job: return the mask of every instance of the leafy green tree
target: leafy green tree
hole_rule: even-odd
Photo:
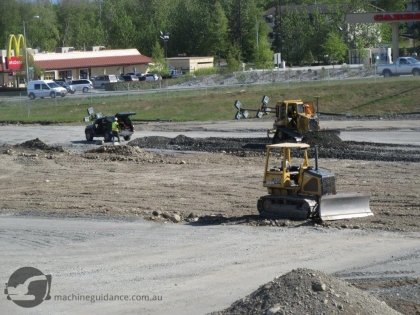
[[[368,23],[359,23],[355,24],[350,24],[344,31],[344,35],[346,39],[347,46],[351,49],[356,49],[373,47],[377,46],[378,42],[381,37],[381,31],[382,27],[378,24]],[[349,6],[339,8],[341,9],[340,15],[344,15],[349,13],[358,12],[367,12],[372,9],[369,5],[365,0],[351,0],[348,5]],[[344,16],[342,18],[344,21]]]
[[[256,67],[259,68],[273,68],[274,60],[274,54],[272,50],[270,49],[270,45],[268,41],[261,41],[257,47],[254,47],[254,51],[252,56],[252,60]]]
[[[270,48],[270,44],[267,37],[268,32],[268,28],[265,22],[261,20],[256,22],[256,26],[254,30],[256,35],[256,38],[252,45],[253,50],[251,54],[251,60],[257,68],[272,68],[274,61],[274,56],[273,52]]]
[[[297,11],[286,10],[282,15],[282,26],[281,30],[283,42],[283,54],[282,59],[286,60],[287,63],[291,65],[302,65],[308,53],[311,49],[310,44],[310,39],[313,33],[313,27],[307,26],[310,20],[309,15],[307,10]]]
[[[77,49],[82,49],[87,46],[106,45],[106,36],[102,24],[102,3],[92,2],[88,0],[80,0],[76,2],[73,0],[63,0],[57,4],[55,8],[59,23],[60,39],[59,46],[71,46]]]
[[[207,43],[209,39],[210,11],[211,6],[208,1],[190,0],[184,0],[178,2],[176,9],[172,15],[170,20],[171,36],[171,48],[175,50],[178,53],[184,53],[189,56],[202,56],[207,54]]]
[[[133,6],[130,12],[132,16],[132,20],[136,30],[136,35],[132,44],[132,47],[138,48],[141,53],[145,55],[151,56],[154,45],[157,39],[159,41],[159,32],[161,31],[170,33],[170,38],[167,47],[167,54],[169,58],[174,55],[173,43],[174,43],[172,35],[173,31],[170,26],[169,20],[173,18],[176,7],[179,0],[137,0],[132,2]]]
[[[107,35],[106,42],[106,46],[110,48],[127,48],[132,47],[137,32],[130,13],[133,8],[132,5],[133,5],[132,1],[122,0],[108,0],[105,2],[104,0],[104,25],[106,25]]]
[[[309,14],[307,10],[291,11],[283,8],[288,5],[312,5],[314,0],[134,0],[62,0],[55,2],[48,0],[1,0],[0,8],[3,13],[0,17],[0,39],[6,44],[8,35],[23,33],[22,21],[26,21],[27,45],[34,48],[38,46],[43,50],[52,50],[57,46],[73,46],[78,49],[93,45],[103,45],[113,49],[135,47],[143,54],[153,57],[157,40],[162,47],[163,43],[159,38],[159,31],[170,33],[167,49],[168,58],[184,52],[188,56],[200,56],[211,55],[228,59],[231,66],[237,70],[235,62],[240,66],[243,60],[253,62],[259,66],[272,61],[271,53],[267,47],[266,38],[267,34],[266,23],[262,21],[263,11],[274,6],[281,5],[283,9],[281,14],[275,13],[278,20],[276,33],[280,33],[274,46],[276,52],[282,52],[282,57],[290,64],[306,64],[325,55],[324,48],[329,45],[326,34],[338,33],[338,27],[342,28],[341,37],[347,46],[369,47],[377,45],[378,39],[382,38],[382,42],[391,42],[390,24],[347,25],[345,21],[345,13],[370,10],[369,0],[323,0],[322,4],[329,4],[329,14],[323,13],[316,9]],[[404,10],[407,0],[377,0],[376,5],[390,11]],[[32,19],[37,14],[40,19]],[[22,18],[16,21],[16,16]]]
[[[309,63],[309,64],[313,62],[312,58],[314,58],[318,61],[323,60],[324,53],[322,45],[324,44],[327,38],[326,35],[332,32],[340,32],[340,35],[343,35],[344,29],[341,25],[345,17],[344,12],[340,11],[339,7],[335,5],[331,5],[328,7],[329,13],[324,15],[318,8],[315,8],[310,16],[310,22],[308,26],[310,29],[310,35],[308,38],[308,43],[307,50],[309,50],[310,54],[308,53],[305,58],[306,59],[305,63]]]
[[[266,23],[260,23],[262,20],[263,12],[257,6],[255,0],[247,0],[246,10],[244,10],[245,16],[243,19],[243,30],[242,53],[246,61],[252,61],[256,55],[255,49],[259,49],[259,42],[261,42],[265,39],[268,42],[268,27]]]
[[[407,5],[409,1],[405,0],[377,0],[374,5],[386,11],[405,11],[406,9],[406,3]]]
[[[2,13],[0,16],[0,43],[4,44],[4,49],[6,49],[7,44],[9,35],[13,34],[14,35],[23,34],[23,24],[20,20],[16,20],[16,16],[20,16],[20,5],[14,0],[4,0],[0,2],[0,9]]]
[[[241,69],[242,61],[242,54],[241,49],[239,43],[233,43],[228,49],[226,59],[229,71],[238,71]]]
[[[169,74],[169,65],[167,61],[164,56],[164,51],[161,47],[158,41],[156,41],[154,47],[153,45],[152,53],[153,65],[152,63],[149,67],[149,72],[154,73],[156,73],[162,76],[165,75]]]
[[[326,61],[330,63],[332,62],[339,61],[337,62],[343,61],[346,59],[348,48],[346,44],[342,41],[341,37],[337,33],[331,32],[330,32],[327,37],[326,41],[325,42],[322,46],[323,52],[326,57]]]
[[[12,34],[23,34],[23,21],[25,21],[26,41],[28,48],[34,48],[38,47],[42,50],[52,50],[57,46],[59,35],[57,18],[54,10],[54,6],[49,0],[39,0],[35,3],[17,2],[17,14],[22,20],[18,22],[12,22],[10,26],[7,26],[6,29],[10,29]],[[12,12],[16,11],[16,7],[12,5]],[[16,19],[16,16],[12,16],[12,19]],[[10,18],[5,18],[6,22]],[[9,8],[5,11],[8,12]]]
[[[218,63],[220,64],[220,58],[224,57],[227,49],[228,37],[228,20],[222,7],[219,1],[215,0],[214,9],[211,14],[208,43],[208,47],[207,51],[212,55],[217,56]]]
[[[230,42],[232,43],[236,42],[240,47],[243,50],[243,41],[248,32],[247,26],[247,19],[249,15],[249,0],[232,0],[228,14],[230,35]]]

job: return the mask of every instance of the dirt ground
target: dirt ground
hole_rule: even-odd
[[[371,193],[370,206],[374,216],[363,218],[323,222],[282,220],[271,221],[260,218],[256,210],[257,199],[266,192],[262,186],[263,146],[257,143],[266,139],[193,139],[181,136],[172,139],[159,137],[140,138],[120,146],[99,146],[82,154],[74,154],[61,147],[50,146],[39,140],[31,140],[15,146],[3,148],[2,176],[9,183],[0,193],[4,209],[15,211],[40,211],[48,213],[97,214],[137,216],[152,220],[197,221],[214,224],[289,225],[316,225],[339,228],[376,229],[389,231],[420,232],[420,218],[419,207],[420,181],[417,176],[418,162],[405,162],[411,160],[417,161],[420,157],[420,151],[391,147],[387,148],[366,144],[343,144],[343,150],[337,150],[330,147],[320,148],[319,166],[330,170],[336,174],[338,189]],[[171,155],[144,151],[140,147],[179,148],[184,154]],[[367,158],[363,160],[340,159],[353,156],[345,151],[357,152],[357,156]],[[196,153],[202,148],[213,153]],[[194,153],[185,153],[188,146]],[[239,145],[247,148],[238,150]]]
[[[324,222],[283,220],[268,220],[260,218],[256,209],[257,199],[267,191],[261,186],[264,158],[264,147],[268,140],[264,138],[250,138],[234,139],[216,138],[194,139],[183,136],[174,138],[156,137],[138,138],[118,146],[109,145],[95,146],[81,154],[71,152],[64,147],[48,145],[38,138],[14,145],[4,146],[1,153],[0,174],[3,184],[0,192],[1,210],[19,213],[41,213],[57,217],[101,215],[139,217],[154,221],[189,222],[201,222],[207,224],[241,224],[259,226],[293,226],[301,228],[312,226],[323,228],[383,230],[393,232],[420,232],[420,181],[418,174],[420,159],[420,148],[411,146],[348,142],[344,142],[333,136],[312,136],[306,141],[312,145],[317,144],[320,150],[319,167],[329,169],[337,175],[338,189],[371,193],[370,206],[374,216],[363,218]],[[381,298],[402,314],[420,314],[420,303],[398,300],[393,294]],[[370,290],[374,287],[394,287],[395,283],[365,283],[359,284],[361,289]],[[398,279],[405,285],[413,285],[413,279]],[[413,287],[419,290],[418,278]],[[310,153],[312,163],[314,154],[311,149]]]

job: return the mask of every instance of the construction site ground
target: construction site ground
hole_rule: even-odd
[[[171,225],[187,225],[197,229],[195,233],[200,233],[200,226],[218,226],[218,231],[240,225],[250,227],[257,238],[260,233],[273,233],[272,242],[279,242],[275,231],[289,231],[305,238],[305,233],[325,233],[331,238],[342,238],[344,233],[369,235],[370,244],[351,245],[348,250],[359,259],[362,267],[362,246],[373,247],[389,237],[396,237],[409,244],[420,239],[420,178],[420,145],[406,139],[419,139],[420,123],[415,120],[364,120],[325,121],[330,129],[339,128],[343,132],[356,132],[360,135],[378,132],[383,136],[379,142],[343,140],[327,131],[311,135],[305,141],[319,147],[319,167],[329,169],[337,175],[338,189],[371,193],[370,206],[374,216],[362,218],[323,222],[310,220],[267,220],[259,217],[256,208],[257,199],[267,191],[262,187],[265,145],[271,142],[264,135],[269,121],[190,123],[153,123],[136,125],[133,140],[116,145],[84,141],[83,126],[0,126],[3,136],[0,142],[3,146],[0,166],[2,183],[0,193],[2,218],[25,218],[99,220],[126,220],[133,222],[142,218],[155,225],[155,236],[159,237],[158,229]],[[376,296],[402,314],[420,314],[420,245],[410,248],[409,260],[412,268],[408,268],[404,256],[395,258],[405,266],[384,275],[379,268],[362,275],[350,272],[347,266],[322,271],[331,273]],[[201,308],[182,308],[182,314],[199,314],[224,309],[229,298],[225,297],[219,307],[206,305]],[[312,252],[316,246],[323,246],[315,239],[298,240],[298,244]],[[343,246],[323,253],[333,259],[347,248],[343,239]],[[383,141],[387,133],[400,133],[402,141]],[[309,267],[304,258],[297,255],[294,267]],[[7,227],[2,227],[0,231],[10,242],[10,252],[15,240],[6,237]],[[156,313],[165,314],[165,308],[158,307]],[[283,314],[289,314],[286,307],[283,302]],[[310,150],[312,164],[314,155]],[[251,284],[259,282],[252,278]],[[393,246],[398,249],[398,240]],[[309,270],[306,275],[313,276]],[[232,272],[241,272],[233,268]]]

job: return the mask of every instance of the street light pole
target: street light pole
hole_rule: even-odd
[[[27,42],[26,44],[27,39],[26,38],[25,21],[23,21],[23,27],[24,39],[25,57],[26,75],[26,85],[28,85],[29,79],[28,61]]]
[[[25,21],[23,21],[23,26],[24,40],[25,56],[26,74],[26,84],[30,83],[29,82],[29,68],[28,66],[29,64],[27,48],[27,43],[26,32]],[[39,16],[33,16],[33,18],[39,18]]]
[[[160,37],[163,41],[164,43],[164,47],[165,59],[167,59],[167,42],[169,39],[169,34],[171,34],[167,32],[166,31],[165,36],[161,30],[160,33]]]

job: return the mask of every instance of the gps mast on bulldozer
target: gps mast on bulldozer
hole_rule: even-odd
[[[267,129],[267,136],[274,134],[272,139],[273,143],[278,143],[286,141],[301,142],[306,133],[320,131],[319,120],[313,101],[299,100],[288,100],[278,101],[275,107],[268,107],[269,98],[265,95],[262,100],[262,105],[258,110],[248,109],[243,109],[239,100],[235,101],[234,105],[238,110],[235,117],[236,119],[247,118],[249,114],[248,111],[257,111],[256,117],[260,118],[266,114],[275,113],[276,117],[272,129]]]
[[[308,150],[310,146],[304,143],[282,143],[278,144],[267,145],[267,149],[263,184],[268,190],[268,194],[259,198],[257,208],[260,214],[264,217],[272,219],[286,218],[291,219],[306,219],[310,218],[319,219],[324,221],[369,216],[373,215],[369,206],[370,194],[354,192],[336,192],[336,177],[330,171],[318,168],[318,155],[317,148],[315,148],[315,167],[309,166]],[[302,164],[292,165],[291,150],[303,153]]]

